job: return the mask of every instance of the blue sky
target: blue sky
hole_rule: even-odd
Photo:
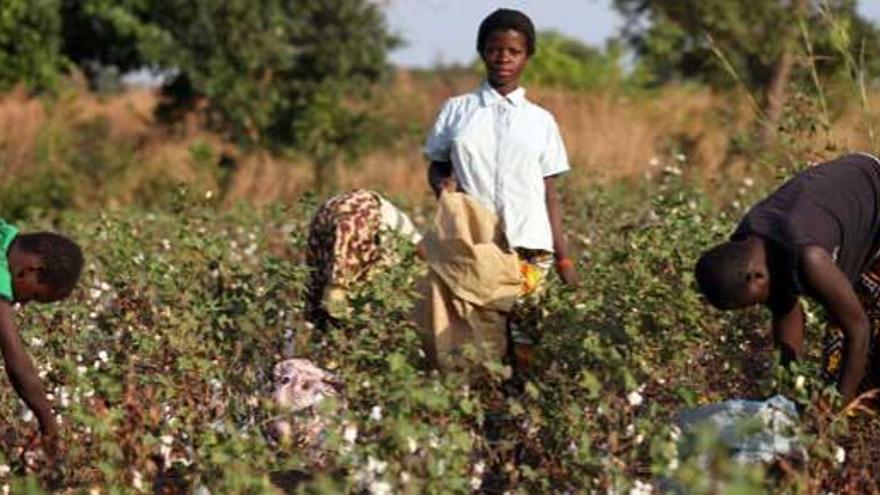
[[[554,29],[593,45],[602,45],[607,38],[618,31],[623,22],[610,6],[610,0],[525,0],[503,2],[483,0],[386,0],[386,13],[390,27],[406,40],[407,45],[391,54],[391,61],[397,65],[409,67],[428,67],[438,63],[468,63],[475,57],[475,41],[477,28],[483,17],[496,8],[501,7],[517,8],[529,14],[539,30]],[[860,0],[859,10],[870,19],[880,22],[880,0]]]

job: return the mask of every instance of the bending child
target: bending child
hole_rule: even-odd
[[[33,412],[39,422],[44,451],[51,458],[56,454],[58,438],[56,421],[42,383],[29,355],[24,346],[13,318],[13,304],[26,304],[32,301],[44,303],[59,301],[68,297],[78,281],[83,265],[83,255],[78,245],[66,237],[53,233],[43,232],[20,234],[16,228],[0,220],[0,349],[3,355],[6,372],[15,391]]]
[[[772,317],[772,330],[775,343],[781,350],[784,364],[803,355],[804,315],[800,301],[801,296],[809,296],[824,306],[832,323],[831,341],[825,352],[825,369],[837,382],[845,403],[852,401],[860,389],[880,387],[880,356],[876,353],[880,324],[880,266],[877,262],[880,245],[880,160],[868,154],[850,154],[810,168],[793,177],[773,193],[750,209],[728,241],[704,253],[696,265],[696,277],[700,290],[713,305],[722,309],[738,309],[760,304],[768,308]]]
[[[306,294],[306,318],[320,329],[335,323],[348,314],[347,293],[355,284],[369,279],[376,269],[391,260],[388,234],[392,232],[415,244],[421,240],[421,236],[407,215],[378,193],[367,190],[354,190],[331,197],[321,205],[310,222],[306,261],[310,271]]]

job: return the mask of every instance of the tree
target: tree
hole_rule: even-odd
[[[200,99],[212,126],[244,146],[277,152],[295,149],[309,154],[318,166],[319,182],[339,157],[364,143],[370,117],[357,104],[369,95],[371,87],[387,73],[386,53],[398,42],[389,32],[379,5],[369,0],[3,0],[0,4],[0,87],[22,82],[35,90],[51,88],[60,73],[73,65],[80,67],[94,85],[107,67],[119,73],[145,67],[170,76],[165,89],[172,107]]]
[[[316,162],[319,184],[331,180],[327,173],[338,157],[362,144],[368,115],[356,109],[355,102],[369,95],[371,86],[387,73],[386,54],[398,41],[389,34],[382,12],[373,2],[362,0],[65,0],[67,55],[77,63],[101,66],[110,64],[125,69],[147,66],[173,75],[165,90],[174,103],[185,103],[194,97],[204,98],[210,123],[243,145],[279,152],[295,149],[308,153]]]
[[[781,113],[785,99],[785,94],[797,60],[806,60],[805,65],[814,64],[820,74],[831,75],[847,69],[846,56],[867,49],[865,60],[871,61],[871,69],[877,68],[878,44],[880,40],[876,27],[857,13],[855,0],[770,0],[757,2],[748,0],[614,0],[614,6],[628,19],[624,35],[639,57],[639,70],[650,82],[661,83],[675,79],[696,80],[716,86],[729,86],[733,81],[728,70],[733,68],[745,84],[763,95],[765,113],[771,130]],[[848,46],[835,45],[834,30],[829,25],[830,18],[847,30]],[[810,42],[814,57],[807,61],[804,48],[806,40]],[[803,39],[801,26],[805,26],[808,40]]]
[[[59,30],[61,22],[57,0],[3,0],[0,4],[0,90],[6,90],[15,85],[20,83],[32,91],[39,91],[54,87],[60,71],[65,67],[65,60],[60,54],[59,49],[61,38]]]
[[[563,34],[553,31],[546,31],[539,34],[537,52],[529,62],[529,68],[525,74],[526,82],[542,86],[554,86],[575,89],[595,89],[619,84],[623,79],[620,58],[620,46],[616,43],[610,43],[605,51],[601,51]]]

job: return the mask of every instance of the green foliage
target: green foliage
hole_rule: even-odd
[[[65,60],[60,54],[61,37],[60,32],[61,21],[58,0],[4,0],[0,5],[0,91],[4,91],[20,83],[32,91],[39,91],[54,88],[60,73],[66,68]]]
[[[74,59],[116,64],[125,69],[144,65],[175,74],[167,90],[172,105],[189,104],[195,99],[206,98],[210,123],[241,144],[283,151],[292,148],[308,153],[322,163],[354,149],[368,131],[366,114],[353,103],[370,92],[370,87],[386,73],[386,51],[397,43],[388,32],[380,7],[364,0],[302,1],[279,0],[243,1],[216,1],[111,2],[91,0],[78,12],[98,21],[104,41],[75,55]],[[111,41],[120,39],[124,49],[116,48]]]
[[[427,371],[417,331],[409,321],[415,280],[422,270],[410,245],[397,245],[398,261],[352,293],[352,316],[343,327],[317,334],[303,320],[302,290],[308,273],[301,262],[316,199],[308,196],[299,206],[217,212],[204,196],[179,189],[163,212],[137,210],[63,215],[19,223],[24,230],[52,228],[69,232],[83,244],[88,260],[80,289],[64,304],[27,307],[18,315],[23,338],[31,350],[61,416],[68,457],[58,473],[37,472],[44,487],[57,491],[145,491],[152,485],[189,493],[202,485],[214,493],[268,493],[274,484],[311,493],[356,493],[388,489],[405,493],[468,493],[478,486],[532,493],[629,491],[638,483],[674,483],[689,493],[807,491],[818,486],[839,491],[860,474],[835,464],[836,445],[848,432],[841,419],[822,416],[814,405],[824,389],[814,365],[788,370],[771,367],[770,338],[755,331],[767,322],[761,313],[731,314],[707,310],[693,289],[692,264],[702,249],[725,236],[744,209],[739,203],[717,210],[704,195],[683,183],[671,165],[657,180],[643,185],[567,191],[567,224],[580,253],[583,287],[570,291],[550,278],[536,369],[518,393],[505,392],[506,366],[481,362],[472,377]],[[797,399],[805,409],[803,433],[811,461],[782,474],[735,465],[710,431],[685,448],[670,423],[680,408],[737,397],[767,396],[776,391]],[[297,446],[276,444],[263,428],[284,412],[266,406],[271,367],[292,352],[336,373],[344,382],[345,407],[326,416],[325,459],[318,465]],[[36,428],[5,381],[0,381],[0,437],[5,438],[0,484],[37,490],[19,449]],[[809,354],[818,352],[816,321],[810,312]],[[191,150],[194,160],[211,154],[201,143]],[[744,184],[743,204],[761,194]],[[864,453],[848,447],[847,454],[858,467]]]
[[[165,90],[169,99],[159,113],[172,119],[181,117],[180,108],[202,108],[207,112],[210,125],[240,144],[280,152],[295,150],[311,156],[321,168],[328,168],[340,157],[353,154],[371,141],[372,120],[360,102],[370,94],[371,86],[387,74],[386,52],[398,42],[388,31],[381,8],[368,0],[261,0],[257,2],[242,0],[120,0],[41,0],[34,2],[11,0],[0,6],[0,89],[21,81],[35,89],[51,87],[66,60],[81,67],[95,89],[114,89],[113,80],[126,71],[147,68],[170,78]]]
[[[615,0],[614,5],[628,20],[625,37],[638,54],[638,75],[647,82],[655,84],[678,79],[696,80],[718,86],[729,86],[733,83],[723,63],[713,52],[712,43],[728,57],[733,67],[751,88],[764,88],[770,83],[776,63],[788,45],[787,38],[800,39],[798,12],[795,2],[779,1],[752,2],[747,0],[675,1]],[[855,0],[834,0],[820,3],[805,2],[804,18],[814,46],[814,57],[822,74],[829,75],[848,69],[843,53],[864,54],[873,74],[877,74],[877,48],[880,38],[876,27],[857,13]],[[832,30],[828,23],[829,18],[840,20],[837,28]],[[847,42],[839,43],[842,35]]]
[[[560,87],[579,90],[587,90],[612,87],[621,83],[623,79],[621,63],[621,51],[619,45],[611,42],[604,52],[555,31],[544,31],[537,36],[539,41],[537,52],[530,61],[525,77],[527,83],[548,87]]]

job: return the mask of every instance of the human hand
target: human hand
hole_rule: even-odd
[[[46,457],[47,463],[48,465],[53,466],[58,459],[60,444],[59,436],[57,427],[51,420],[41,425],[41,434],[39,440],[39,447],[41,447]]]
[[[446,192],[451,193],[459,191],[459,186],[457,181],[454,176],[450,176],[443,179],[441,183],[441,189]]]
[[[564,258],[556,262],[556,270],[564,284],[572,288],[576,288],[579,282],[576,270],[572,261],[568,258]]]

